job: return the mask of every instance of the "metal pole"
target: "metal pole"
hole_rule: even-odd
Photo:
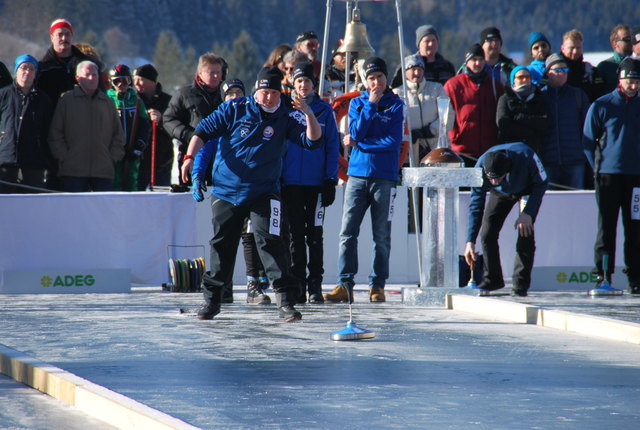
[[[319,79],[319,93],[318,93],[321,98],[324,96],[325,72],[326,72],[326,50],[328,45],[330,24],[330,19],[333,0],[327,0],[326,7],[325,24],[324,29],[323,44],[321,52],[322,52],[321,67]]]
[[[350,69],[352,57],[350,52],[346,51],[345,54],[345,73],[344,94],[349,93],[349,81]],[[351,18],[351,0],[347,0],[346,5],[346,21],[345,28],[347,28]]]
[[[411,198],[412,202],[414,219],[419,275],[420,279],[420,286],[422,286],[423,272],[423,266],[420,228],[421,228],[418,205],[419,201],[418,196],[418,189],[415,187],[411,187]],[[399,49],[401,60],[401,64],[404,100],[407,110],[409,105],[405,63],[403,29],[401,13],[401,0],[395,0],[396,5],[398,29]],[[411,137],[411,126],[408,113],[406,117],[407,126],[409,130],[409,155],[410,167],[416,167],[416,161],[413,152],[413,143]]]

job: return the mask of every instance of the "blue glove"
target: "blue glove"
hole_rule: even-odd
[[[198,202],[202,202],[204,199],[204,194],[207,190],[207,188],[205,182],[200,178],[194,178],[192,182],[192,195],[195,201]]]

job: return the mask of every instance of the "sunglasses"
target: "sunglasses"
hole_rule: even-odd
[[[129,83],[129,79],[127,78],[115,78],[117,79],[112,79],[112,84],[116,86],[124,85],[128,85]]]
[[[631,37],[624,37],[620,39],[617,39],[618,42],[622,42],[629,43],[631,42]]]
[[[554,68],[549,70],[550,73],[560,74],[561,73],[565,73],[565,74],[569,72],[569,67],[565,67],[561,68]]]

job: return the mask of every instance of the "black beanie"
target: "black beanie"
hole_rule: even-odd
[[[363,66],[365,74],[365,79],[370,74],[374,72],[382,72],[387,77],[387,67],[386,62],[382,59],[378,57],[368,57],[365,61]]]
[[[244,83],[239,79],[236,78],[225,81],[222,85],[222,89],[225,96],[226,96],[228,91],[233,88],[238,88],[242,90],[243,94],[245,94],[245,88]]]
[[[488,27],[483,30],[482,31],[480,35],[480,43],[484,43],[484,41],[490,38],[498,38],[502,43],[502,39],[501,34],[499,29],[495,27]]]
[[[146,64],[139,67],[134,70],[134,76],[139,76],[150,80],[157,83],[158,72],[152,64]]]
[[[480,57],[484,58],[485,55],[483,50],[480,44],[476,43],[467,49],[467,50],[465,54],[465,65],[472,58],[476,56],[480,56]]]
[[[502,176],[510,172],[512,164],[510,159],[504,151],[496,150],[487,153],[484,157],[483,169],[487,177],[494,179]]]
[[[292,78],[294,83],[297,78],[303,77],[307,77],[315,84],[315,78],[314,74],[313,65],[309,62],[302,62],[295,64],[292,73]]]
[[[618,68],[618,73],[619,79],[640,79],[640,61],[627,56],[620,64]]]
[[[282,91],[282,86],[281,82],[283,78],[282,72],[275,66],[270,67],[266,67],[261,69],[257,77],[256,89],[271,89],[279,91]]]

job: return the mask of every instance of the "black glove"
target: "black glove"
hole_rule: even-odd
[[[321,202],[323,207],[327,207],[331,205],[335,200],[335,196],[336,192],[335,188],[337,184],[332,179],[328,179],[323,182],[321,193]]]

